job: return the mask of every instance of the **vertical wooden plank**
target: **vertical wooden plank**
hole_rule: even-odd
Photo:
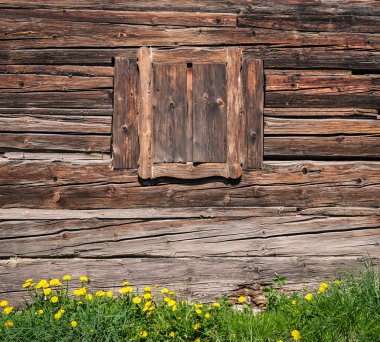
[[[187,65],[183,63],[181,64],[153,64],[153,139],[153,161],[156,163],[171,163],[176,162],[185,163],[187,160],[187,127],[188,123],[187,112]]]
[[[138,129],[140,148],[138,173],[141,178],[145,179],[152,178],[153,162],[152,156],[153,152],[153,141],[152,137],[153,131],[152,95],[152,53],[151,48],[143,47],[138,50],[138,63],[140,76],[139,89],[139,99],[138,103],[139,113],[139,129]]]
[[[245,131],[247,148],[246,149],[247,157],[245,167],[246,169],[255,168],[262,168],[263,164],[263,121],[264,99],[264,77],[263,64],[262,60],[255,60],[249,59],[244,61],[243,66],[243,78],[244,110],[246,114],[246,127]]]
[[[137,168],[138,162],[139,145],[137,127],[137,65],[136,61],[127,59],[122,57],[116,57],[114,71],[114,108],[112,133],[113,169]]]
[[[227,50],[227,95],[228,99],[227,104],[227,164],[229,171],[229,178],[237,178],[241,176],[242,172],[240,152],[241,124],[242,114],[241,116],[242,106],[241,81],[241,66],[242,54],[241,49],[234,47],[229,47]]]
[[[187,66],[187,120],[188,118],[187,125],[186,139],[187,155],[187,162],[193,162],[193,83],[193,74],[192,65],[190,62]]]
[[[193,63],[193,162],[226,162],[227,138],[227,93],[226,88],[227,80],[226,65],[221,63],[205,64],[201,64]]]

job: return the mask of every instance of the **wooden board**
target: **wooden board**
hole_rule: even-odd
[[[377,118],[378,112],[376,109],[354,108],[264,108],[264,115],[268,117],[296,117],[315,118],[336,117],[340,117]]]
[[[153,116],[153,144],[154,148],[153,155],[153,163],[185,163],[192,158],[187,155],[187,143],[191,137],[188,137],[188,128],[189,122],[187,106],[188,102],[187,95],[187,68],[186,64],[153,64],[153,92],[152,96]]]
[[[138,131],[137,92],[138,73],[136,61],[123,58],[115,57],[115,64],[114,91],[114,112],[112,124],[112,145],[113,169],[138,168],[138,163],[139,150]]]
[[[226,163],[227,141],[227,91],[226,87],[227,83],[226,65],[217,63],[211,64],[201,64],[193,63],[193,162],[215,162]]]

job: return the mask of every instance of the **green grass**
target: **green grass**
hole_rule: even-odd
[[[162,288],[154,287],[138,292],[127,285],[123,285],[124,293],[117,295],[103,293],[90,294],[86,281],[82,281],[82,286],[87,290],[77,291],[75,296],[69,286],[72,280],[66,282],[61,280],[62,285],[48,285],[52,293],[43,294],[44,281],[33,285],[31,280],[24,285],[31,299],[23,308],[0,314],[0,341],[159,341],[293,341],[299,338],[303,341],[380,341],[380,293],[379,276],[371,267],[367,267],[358,275],[349,274],[339,280],[327,282],[321,286],[318,293],[294,293],[290,297],[283,294],[281,288],[286,279],[276,276],[274,284],[265,291],[269,301],[269,309],[255,315],[241,297],[240,311],[224,297],[216,303],[204,304],[193,304],[177,299],[175,293],[162,291]],[[3,302],[7,298],[1,298],[2,311],[10,311],[11,304]],[[55,303],[51,302],[54,296],[59,300]],[[154,303],[149,297],[151,293],[155,299]]]

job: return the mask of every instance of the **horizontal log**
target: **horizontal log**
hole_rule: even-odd
[[[31,277],[37,280],[59,277],[69,273],[73,276],[72,286],[80,286],[78,278],[85,274],[90,278],[92,289],[112,289],[117,293],[123,280],[128,279],[134,287],[143,288],[148,285],[160,284],[176,291],[179,298],[194,299],[208,301],[241,288],[260,288],[271,283],[275,272],[288,278],[286,289],[290,290],[302,290],[306,284],[316,286],[318,282],[333,278],[337,273],[347,270],[357,270],[363,266],[363,258],[349,256],[339,257],[325,257],[287,257],[227,258],[132,258],[98,259],[91,260],[78,258],[58,259],[24,259],[16,258],[0,261],[0,270],[2,275],[0,282],[0,293],[8,299],[10,303],[23,301],[20,297],[27,297],[25,290],[22,290],[22,285],[27,278]],[[373,262],[379,263],[374,257]]]
[[[378,159],[380,155],[380,135],[368,135],[354,136],[340,135],[338,136],[300,136],[274,137],[270,136],[264,138],[264,157],[279,156],[286,157],[286,156],[313,157],[361,157],[374,158]],[[297,133],[301,134],[302,132]]]
[[[49,116],[53,115],[64,116],[113,116],[113,108],[96,109],[66,108],[37,108],[29,107],[31,108],[25,107],[27,108],[0,108],[0,115],[7,115],[5,114],[14,115],[18,115],[23,116],[21,115],[32,116]]]
[[[297,70],[289,69],[267,69],[265,70],[264,71],[265,75],[281,75],[286,76],[290,75],[305,76],[349,76],[353,75],[351,70],[340,70],[318,69],[317,70],[311,69],[312,70],[302,69]],[[0,69],[1,71],[1,66]]]
[[[289,206],[303,208],[312,207],[341,206],[374,207],[380,204],[378,195],[380,179],[379,162],[277,162],[265,163],[263,170],[252,171],[244,173],[239,184],[229,184],[223,179],[211,179],[195,181],[161,182],[152,186],[142,186],[138,183],[136,171],[116,170],[110,171],[110,161],[75,162],[71,163],[46,161],[9,161],[0,159],[1,166],[0,185],[0,208],[15,208],[19,207],[34,208],[67,209],[126,208],[166,207],[170,208],[200,206],[230,207],[249,206]]]
[[[380,20],[378,16],[366,15],[341,14],[331,13],[319,14],[310,13],[308,9],[304,8],[304,11],[300,11],[296,15],[293,11],[291,14],[276,14],[276,6],[274,6],[272,13],[263,13],[259,11],[253,13],[238,16],[238,27],[268,28],[274,28],[282,30],[295,31],[320,32],[347,32],[370,33],[380,33]]]
[[[380,45],[380,35],[376,34],[339,32],[335,33],[315,33],[291,31],[290,33],[282,30],[221,27],[219,28],[208,27],[202,28],[182,28],[138,25],[134,26],[122,24],[104,24],[84,22],[72,22],[68,26],[64,20],[26,18],[24,19],[3,19],[0,34],[0,48],[5,49],[65,47],[99,47],[100,41],[102,47],[154,46],[208,45],[265,44],[271,44],[283,47],[321,46],[321,45],[359,49],[363,48],[377,50]]]
[[[69,153],[65,152],[61,153],[51,153],[27,152],[4,152],[3,158],[11,160],[26,160],[63,161],[76,162],[80,161],[97,160],[106,160],[110,163],[110,155],[98,153]]]
[[[336,134],[380,134],[380,120],[356,119],[298,119],[280,118],[266,117],[264,123],[264,133],[267,135],[301,135]]]
[[[5,132],[38,132],[61,133],[106,133],[111,134],[111,124],[112,118],[109,116],[104,117],[96,116],[62,116],[30,115],[0,114],[0,131]]]
[[[112,104],[113,92],[110,90],[96,90],[94,91],[81,91],[59,92],[43,92],[21,93],[16,94],[4,92],[0,93],[0,107],[9,108],[26,108],[30,107],[61,108],[83,108],[106,109],[112,108]]]
[[[298,215],[279,217],[252,217],[199,218],[142,219],[138,220],[129,219],[109,220],[111,219],[54,220],[0,221],[0,258],[19,257],[106,257],[220,257],[300,256],[361,256],[364,250],[373,257],[380,257],[378,246],[380,239],[380,217],[375,216],[343,217],[321,217]]]
[[[56,151],[99,152],[110,153],[111,136],[93,135],[80,135],[58,134],[8,133],[0,133],[0,151],[19,150],[39,150]]]
[[[0,73],[9,74],[38,74],[45,75],[68,76],[77,76],[100,77],[113,77],[114,73],[113,67],[101,66],[94,66],[72,65],[8,65],[0,65]]]
[[[242,47],[244,53],[246,57],[251,58],[263,59],[265,68],[278,68],[280,64],[284,68],[296,69],[303,68],[354,69],[371,69],[375,70],[379,69],[380,61],[380,52],[377,52],[370,48],[363,48],[359,50],[349,49],[342,47],[308,47],[304,48],[284,47],[279,47],[267,45],[258,47]],[[35,64],[39,65],[42,63],[47,65],[56,64],[60,64],[69,65],[73,64],[104,65],[113,65],[113,57],[120,56],[130,58],[136,57],[136,49],[101,49],[53,49],[35,50],[31,49],[21,50],[0,50],[0,64],[19,64],[24,65]],[[175,54],[186,55],[190,55],[182,48],[174,48],[169,55]]]
[[[65,76],[52,76],[32,74],[25,75],[23,74],[0,74],[0,90],[10,93],[15,92],[27,92],[50,91],[60,91],[81,90],[102,89],[113,88],[113,77],[99,77]]]
[[[164,25],[175,26],[198,27],[236,27],[237,21],[237,14],[219,13],[185,12],[162,12],[142,11],[144,12],[131,11],[99,10],[94,8],[93,10],[63,9],[64,10],[48,9],[1,9],[0,18],[43,18],[79,22],[110,23],[137,25]]]
[[[347,108],[346,108],[264,108],[264,116],[269,117],[301,117],[310,118],[339,117],[348,117],[377,118],[378,112],[376,109]]]
[[[323,208],[309,208],[299,211],[299,215],[307,215],[340,216],[380,216],[380,208],[370,208],[350,207],[327,207]]]
[[[338,93],[342,94],[361,94],[371,92],[380,91],[380,75],[350,75],[346,76],[334,75],[302,75],[297,74],[293,71],[289,71],[289,74],[283,75],[275,75],[271,74],[266,76],[266,84],[265,89],[267,92],[282,91],[297,91],[297,94],[303,94],[307,95],[318,94],[330,95]]]

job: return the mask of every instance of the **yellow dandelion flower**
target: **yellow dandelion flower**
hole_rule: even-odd
[[[296,305],[297,303],[297,302],[294,298],[291,302],[292,305]]]
[[[291,335],[293,339],[293,340],[297,341],[301,339],[301,335],[299,331],[297,330],[293,330],[292,332],[291,330]]]
[[[5,322],[4,325],[6,328],[10,328],[14,326],[14,325],[13,321],[9,320]]]
[[[176,301],[171,299],[171,301],[170,299],[167,303],[169,307],[171,307],[175,305],[176,305]]]
[[[175,293],[175,291],[171,291],[170,290],[169,295],[174,295]]]
[[[170,291],[166,288],[163,288],[161,291],[161,293],[165,294],[163,293],[167,293]]]
[[[334,280],[334,282],[336,285],[340,285],[341,283],[342,282],[338,279]]]
[[[325,290],[325,289],[320,287],[317,292],[318,295],[322,294]]]
[[[37,311],[37,314],[40,315],[44,314],[44,310],[41,309]]]
[[[79,289],[75,289],[73,292],[74,296],[78,296],[77,297],[81,296],[85,296],[87,293],[87,289],[84,287],[83,287]]]
[[[150,293],[146,293],[143,295],[144,299],[149,300],[152,298],[151,294]]]
[[[177,317],[178,320],[182,320],[182,317],[178,316],[180,317]]]
[[[168,334],[170,335],[168,336],[173,338],[175,336],[175,332],[173,331],[172,331]]]
[[[313,299],[313,295],[311,293],[307,293],[304,298],[308,301],[311,301]]]
[[[51,288],[47,288],[43,290],[43,292],[45,296],[49,296],[50,295],[52,291]]]
[[[144,289],[145,292],[151,292],[151,286],[146,286]]]
[[[280,339],[275,342],[284,342],[282,341],[284,340]]]
[[[132,301],[134,304],[138,304],[142,302],[140,301],[142,301],[140,297],[134,297]]]
[[[83,301],[78,301],[77,303],[78,305],[82,305],[83,303]]]
[[[155,310],[155,306],[151,305],[148,309],[150,311],[154,311]]]
[[[27,288],[31,287],[32,283],[33,282],[25,282],[22,286],[23,288]]]
[[[62,284],[59,279],[55,278],[50,280],[50,285],[53,286],[62,286]]]
[[[205,316],[206,319],[209,319],[210,318],[210,314],[208,313],[206,313]]]
[[[177,310],[177,305],[174,305],[173,304],[172,309],[173,312]]]
[[[8,315],[13,311],[13,306],[6,306],[8,307],[4,308],[4,312],[7,316]]]
[[[76,321],[73,321],[70,323],[71,327],[76,328],[78,324]]]
[[[48,284],[47,280],[43,279],[41,280],[37,283],[36,289],[45,288],[49,287],[49,282]]]
[[[97,291],[95,295],[97,296],[95,297],[101,297],[105,295],[105,292],[103,291]]]
[[[93,300],[93,295],[91,294],[86,294],[85,299],[89,301]]]
[[[158,284],[153,285],[157,288],[161,286]]]
[[[68,274],[66,275],[65,275],[62,277],[63,281],[70,281],[72,277],[70,277],[72,276]]]
[[[29,283],[33,282],[33,278],[29,278],[25,280],[25,283],[31,282]]]
[[[112,298],[114,294],[112,291],[108,291],[107,290],[106,295],[108,298]]]
[[[2,300],[0,303],[0,307],[4,307],[8,306],[8,301],[6,300]]]
[[[328,288],[328,284],[324,282],[323,281],[320,285],[321,288],[323,288],[327,289]]]
[[[221,306],[220,303],[216,302],[217,303],[213,303],[213,306],[219,308]]]
[[[197,308],[202,308],[203,306],[203,304],[199,304],[195,303],[194,306],[197,310]]]
[[[200,323],[196,323],[194,326],[194,330],[197,330],[201,328],[201,324]]]
[[[198,315],[201,315],[202,314],[202,310],[201,309],[197,309],[195,310]]]
[[[128,286],[130,282],[129,281],[125,281],[121,284],[124,286]]]
[[[5,315],[6,313],[7,315],[11,313],[12,312],[14,308],[13,306],[8,306],[10,307],[5,307],[3,311]]]
[[[247,299],[243,296],[241,296],[238,298],[238,302],[240,303],[244,303],[246,300]]]
[[[62,314],[58,312],[58,313],[55,314],[54,317],[57,321],[58,320],[62,317]]]
[[[62,314],[66,311],[64,309],[60,309],[58,312]]]
[[[57,303],[59,300],[60,299],[56,296],[52,296],[54,297],[51,297],[51,302],[53,303]]]
[[[193,341],[195,342],[201,342],[200,338],[198,338]]]
[[[79,280],[82,282],[86,283],[90,281],[89,280],[87,276],[80,276]]]
[[[148,336],[148,332],[146,331],[141,331],[140,334],[140,338],[146,338]]]

